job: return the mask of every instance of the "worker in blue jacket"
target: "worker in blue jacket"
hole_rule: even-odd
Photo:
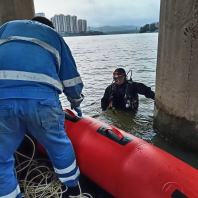
[[[74,59],[69,48],[60,35],[53,29],[53,25],[51,21],[43,17],[36,17],[31,20],[17,20],[9,22],[0,27],[0,198],[17,198],[21,197],[20,189],[14,169],[14,153],[22,141],[26,132],[30,132],[45,148],[51,160],[55,170],[61,182],[67,186],[71,191],[77,187],[80,172],[76,162],[74,151],[71,143],[64,130],[64,114],[59,99],[59,94],[64,93],[71,104],[72,108],[77,111],[78,115],[82,116],[80,105],[83,99],[81,94],[83,86],[81,78],[77,70]]]

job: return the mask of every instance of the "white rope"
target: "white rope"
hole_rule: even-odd
[[[23,192],[23,197],[26,198],[62,198],[62,194],[66,192],[68,188],[63,185],[59,180],[52,168],[49,166],[49,162],[45,160],[35,159],[34,160],[35,152],[35,145],[31,138],[30,137],[26,135],[26,136],[31,143],[33,148],[32,151],[31,157],[25,155],[19,152],[16,152],[16,159],[17,163],[16,170],[17,175],[23,175],[23,179],[20,179],[19,182],[21,189]],[[80,193],[78,196],[70,196],[68,197],[75,198],[93,198],[90,194],[86,193],[82,193],[81,187],[79,183],[78,184],[78,185]],[[20,162],[19,157],[23,157],[26,161]],[[26,173],[22,173],[22,172],[22,171]]]

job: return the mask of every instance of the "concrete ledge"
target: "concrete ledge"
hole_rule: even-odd
[[[198,152],[198,123],[186,120],[185,118],[176,117],[176,116],[170,114],[163,110],[158,108],[158,110],[156,107],[155,112],[155,116],[153,126],[156,131],[163,137],[168,138],[168,141],[176,143],[181,147],[185,148],[186,149]]]

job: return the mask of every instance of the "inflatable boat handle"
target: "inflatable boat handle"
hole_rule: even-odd
[[[114,128],[110,128],[103,126],[102,126],[96,131],[99,133],[118,143],[122,145],[125,145],[131,141],[132,141],[132,139],[123,135],[118,129]]]
[[[76,121],[80,120],[80,116],[79,118],[72,110],[68,109],[64,109],[65,117],[65,119],[70,121],[73,122],[78,122]]]
[[[124,138],[123,134],[118,130],[115,128],[109,129],[111,128],[107,128],[107,133],[111,134],[109,135],[117,136],[117,138],[121,140],[122,139]]]

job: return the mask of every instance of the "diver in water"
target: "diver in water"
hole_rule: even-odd
[[[152,88],[148,87],[142,83],[140,83],[133,81],[130,77],[130,80],[127,79],[127,75],[125,70],[122,68],[117,68],[113,73],[113,83],[106,88],[105,91],[104,95],[101,100],[101,107],[103,111],[104,111],[110,108],[119,109],[117,110],[131,111],[134,113],[136,113],[138,109],[139,103],[138,93],[139,94],[143,95],[147,98],[150,98],[154,100],[155,96],[155,93],[150,89]]]

